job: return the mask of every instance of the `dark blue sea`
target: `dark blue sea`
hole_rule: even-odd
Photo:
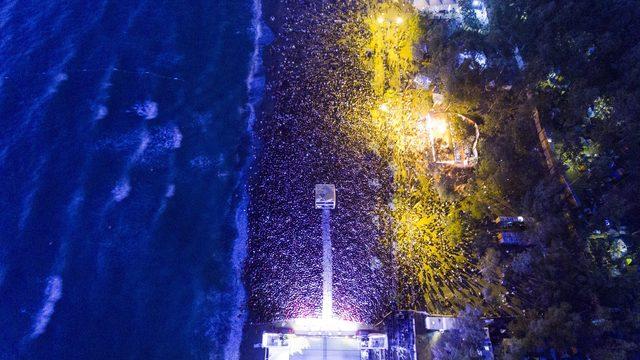
[[[126,1],[84,0],[0,0],[0,359],[235,359],[242,328],[244,291],[239,277],[244,250],[246,197],[244,178],[252,150],[251,123],[258,90],[249,91],[252,85],[260,86],[255,47],[257,9],[253,0]]]

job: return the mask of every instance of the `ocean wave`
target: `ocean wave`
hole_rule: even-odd
[[[70,45],[66,45],[66,52],[57,67],[51,70],[48,76],[51,77],[50,83],[41,95],[35,98],[27,110],[24,116],[23,128],[28,127],[35,129],[46,113],[45,109],[46,109],[50,102],[58,92],[61,84],[67,80],[68,76],[63,70],[73,59],[76,55],[76,48]]]
[[[44,301],[42,306],[35,317],[29,339],[32,340],[44,333],[54,312],[56,304],[61,298],[63,294],[63,281],[60,275],[66,264],[67,254],[69,250],[69,237],[75,225],[79,209],[84,200],[84,194],[81,188],[75,191],[71,201],[67,207],[67,225],[64,233],[61,238],[61,243],[55,261],[52,273],[56,275],[48,276],[47,285],[44,292]]]
[[[55,310],[56,303],[62,296],[62,288],[63,284],[61,276],[56,275],[48,277],[47,286],[44,293],[45,297],[43,305],[36,315],[29,338],[33,340],[45,332],[47,326]]]
[[[76,49],[67,45],[67,52],[56,68],[53,69],[46,75],[52,78],[43,93],[34,97],[29,99],[29,105],[24,107],[24,113],[11,114],[14,116],[19,116],[21,120],[15,130],[7,132],[7,147],[12,147],[21,139],[25,137],[29,137],[33,131],[38,130],[38,127],[45,116],[47,107],[51,101],[58,92],[61,83],[67,80],[67,75],[62,71],[75,55]],[[6,66],[10,69],[12,66]],[[0,109],[0,113],[4,109]]]
[[[56,304],[62,298],[63,280],[59,274],[63,271],[66,262],[69,244],[69,237],[75,226],[79,209],[84,200],[84,195],[83,191],[80,187],[74,193],[71,201],[66,209],[67,221],[65,232],[61,237],[61,241],[52,271],[53,275],[49,276],[47,280],[47,285],[44,292],[44,300],[42,306],[35,317],[29,339],[32,340],[44,333],[54,312]],[[0,286],[2,283],[3,275],[3,270],[0,263]]]
[[[182,134],[177,126],[173,126],[173,127],[170,132],[168,137],[171,141],[170,142],[171,148],[176,149],[180,148],[182,141],[183,137]]]
[[[62,72],[60,73],[58,73],[54,78],[55,81],[58,86],[60,83],[65,81],[68,80],[68,76],[66,73]]]
[[[147,149],[151,141],[151,138],[149,132],[145,130],[140,134],[138,146],[136,150],[129,160],[129,163],[127,167],[127,172],[131,166],[136,162],[140,160]]]
[[[20,214],[18,222],[18,228],[20,232],[24,231],[28,223],[31,214],[35,196],[38,190],[40,185],[34,185],[28,192],[23,196],[22,201]]]
[[[130,184],[129,179],[125,177],[119,180],[111,192],[113,196],[113,198],[116,202],[120,202],[129,196],[129,195],[131,188]]]
[[[96,146],[96,151],[109,151],[118,153],[128,151],[133,151],[128,160],[124,171],[127,172],[135,165],[139,164],[148,165],[158,165],[161,161],[166,162],[168,158],[166,156],[182,146],[183,136],[178,126],[174,124],[160,126],[156,126],[149,128],[144,127],[124,134],[107,138],[98,142]],[[199,165],[203,166],[207,165],[207,161],[203,159],[197,159],[193,165]]]
[[[0,51],[3,55],[3,61],[0,65],[0,90],[4,90],[5,79],[23,89],[18,92],[3,94],[15,97],[14,101],[25,104],[17,111],[12,111],[15,128],[6,133],[8,141],[7,146],[12,147],[23,138],[30,138],[33,132],[41,129],[41,124],[47,113],[47,108],[63,83],[69,78],[67,73],[68,67],[76,57],[79,43],[85,32],[101,20],[108,1],[91,2],[92,16],[79,19],[70,11],[70,7],[62,2],[50,2],[32,3],[13,1],[4,1],[0,7],[0,29],[3,35],[0,41]],[[55,50],[51,51],[47,50],[48,42],[56,38]],[[43,68],[38,61],[45,53],[47,66]],[[37,86],[33,86],[28,79],[42,77]],[[20,17],[25,14],[31,14],[25,18]],[[48,29],[44,33],[41,29]],[[65,39],[61,42],[58,38]]]
[[[98,83],[98,91],[91,108],[93,115],[92,123],[91,121],[92,128],[101,120],[105,118],[109,115],[109,109],[107,105],[110,95],[109,91],[112,86],[112,78],[115,71],[115,66],[116,62],[113,56],[109,63],[110,65],[105,68],[101,77]]]
[[[13,13],[13,9],[15,6],[17,2],[17,0],[13,0],[15,1],[6,1],[2,7],[0,7],[0,30],[4,30],[4,28],[7,23],[12,17]]]
[[[260,51],[266,46],[270,44],[274,41],[275,37],[272,30],[269,27],[263,20],[264,19],[260,18],[260,35],[257,39],[257,43],[260,47]]]
[[[169,184],[168,184],[166,189],[165,196],[166,198],[170,198],[174,196],[175,192],[175,184],[171,183]]]
[[[96,106],[95,111],[94,109],[95,114],[94,119],[97,120],[101,120],[105,118],[108,114],[108,107],[105,105],[101,105],[103,104]]]
[[[153,101],[147,100],[146,102],[140,103],[134,105],[133,108],[137,115],[147,120],[155,119],[158,115],[158,104]]]
[[[179,128],[175,125],[171,124],[166,126],[159,127],[151,130],[151,140],[150,149],[158,150],[177,149],[181,147],[183,136]]]
[[[32,210],[35,197],[41,186],[43,185],[41,181],[44,166],[48,160],[48,156],[44,155],[39,158],[39,159],[37,164],[32,171],[32,175],[26,188],[27,192],[22,199],[22,207],[18,223],[18,229],[22,232],[27,226]]]
[[[146,128],[142,128],[129,132],[109,137],[99,140],[95,146],[95,151],[124,152],[128,152],[133,150],[133,152],[129,158],[128,162],[131,163],[138,161],[153,143],[152,135]]]
[[[225,346],[225,359],[231,359],[235,360],[239,359],[239,350],[242,339],[243,329],[247,317],[246,310],[246,295],[241,276],[245,257],[247,252],[248,232],[248,218],[247,213],[249,201],[248,194],[244,189],[241,201],[236,212],[236,216],[235,221],[238,234],[235,240],[232,257],[232,264],[235,274],[233,281],[233,286],[236,299],[235,307],[229,320],[230,328],[229,337]]]

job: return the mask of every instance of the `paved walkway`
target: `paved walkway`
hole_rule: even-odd
[[[322,314],[323,319],[329,319],[333,317],[332,302],[332,279],[333,275],[332,266],[332,252],[330,228],[330,209],[324,209],[322,215],[322,231],[323,253],[323,291]]]

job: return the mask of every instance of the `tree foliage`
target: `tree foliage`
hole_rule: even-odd
[[[482,355],[481,350],[486,337],[484,321],[481,318],[481,312],[473,307],[467,306],[464,310],[459,313],[456,322],[456,329],[437,334],[437,338],[431,349],[432,360],[463,360],[482,359]]]
[[[481,228],[497,215],[523,215],[533,219],[527,230],[533,246],[525,251],[502,257],[501,265],[506,285],[517,297],[524,312],[515,316],[512,326],[511,358],[517,359],[546,353],[587,354],[594,358],[627,358],[638,352],[639,334],[637,257],[639,227],[640,169],[640,121],[640,10],[636,1],[626,0],[615,1],[487,0],[491,23],[486,33],[463,31],[441,21],[429,20],[425,37],[430,49],[424,68],[442,87],[452,108],[481,118],[480,164],[465,190],[460,209]],[[567,202],[561,185],[546,169],[532,115],[534,107],[538,108],[544,129],[552,140],[553,153],[583,206],[574,210]],[[484,69],[459,59],[459,53],[476,51],[485,54],[489,65]],[[491,270],[495,257],[481,245],[481,269],[485,277],[496,275]]]

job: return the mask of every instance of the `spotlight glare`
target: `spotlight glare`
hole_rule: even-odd
[[[295,333],[318,332],[354,332],[358,330],[358,323],[334,318],[327,319],[317,318],[298,318],[292,320],[292,327]]]

